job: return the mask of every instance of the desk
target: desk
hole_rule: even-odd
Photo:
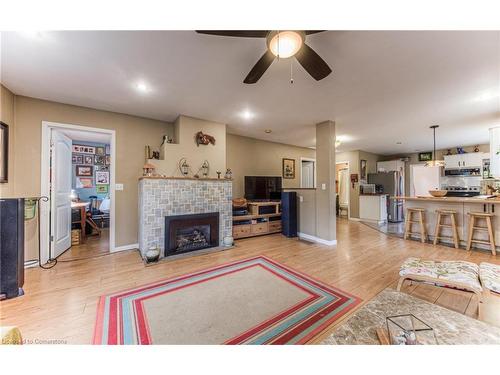
[[[80,210],[80,221],[74,222],[76,223],[80,223],[81,227],[81,237],[82,241],[80,242],[84,243],[86,238],[85,228],[86,226],[86,207],[91,203],[89,202],[72,202],[71,205],[71,209],[74,210]]]

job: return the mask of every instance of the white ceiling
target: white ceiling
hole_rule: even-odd
[[[500,31],[331,31],[309,36],[306,41],[332,66],[333,74],[318,83],[293,59],[294,85],[289,84],[290,60],[275,61],[256,85],[244,85],[243,79],[265,50],[265,40],[208,36],[189,31],[68,31],[31,33],[2,32],[1,81],[16,94],[170,121],[181,114],[227,123],[231,133],[308,147],[315,146],[315,123],[329,119],[336,121],[338,133],[344,140],[338,151],[357,149],[385,154],[431,149],[432,142],[431,124],[438,124],[438,147],[442,148],[488,142],[488,127],[500,124]],[[136,91],[136,82],[146,82],[150,91],[146,94]],[[247,110],[255,115],[252,119],[243,119],[240,113]],[[264,129],[272,129],[272,134],[265,134]]]

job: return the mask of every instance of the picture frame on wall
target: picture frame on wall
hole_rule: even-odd
[[[105,145],[105,153],[106,155],[110,155],[110,145],[106,144],[108,145]]]
[[[91,146],[79,145],[73,145],[72,147],[72,151],[75,153],[91,154],[95,154],[95,147]]]
[[[282,175],[284,179],[294,179],[295,177],[295,159],[282,158]]]
[[[93,166],[83,165],[77,165],[76,168],[76,176],[91,177],[93,176]]]
[[[96,192],[99,193],[103,194],[108,193],[108,185],[96,185]]]
[[[97,146],[96,148],[95,146],[95,154],[98,155],[105,155],[105,148],[101,146]]]
[[[0,121],[0,183],[8,183],[8,156],[9,134],[9,126],[5,123]]]
[[[106,155],[105,159],[105,163],[106,165],[110,165],[110,155]]]
[[[86,155],[82,158],[84,159],[82,164],[85,164],[90,165],[94,164],[94,157],[91,155]]]
[[[418,154],[418,159],[421,163],[422,162],[432,161],[432,152],[422,152]]]
[[[107,171],[97,171],[96,174],[96,184],[109,184],[109,172]]]
[[[109,172],[109,166],[102,166],[96,165],[94,168],[95,171],[100,171]]]
[[[83,155],[73,154],[72,157],[72,163],[75,164],[84,164],[84,159]]]
[[[95,155],[94,160],[95,158],[95,164],[98,165],[105,165],[105,163],[106,157],[103,155]]]
[[[76,180],[76,188],[91,188],[94,186],[93,183],[93,178],[91,177],[78,177]]]
[[[360,180],[362,181],[366,181],[367,177],[367,160],[361,159],[360,162]]]

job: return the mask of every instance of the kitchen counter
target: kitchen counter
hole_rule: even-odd
[[[449,196],[441,197],[434,197],[430,196],[422,197],[399,196],[395,196],[390,198],[401,199],[407,201],[437,202],[442,203],[475,203],[482,204],[486,203],[493,204],[500,204],[500,197],[494,198],[469,197],[455,197]]]
[[[469,232],[469,213],[476,212],[488,212],[494,215],[492,222],[495,235],[495,243],[500,246],[500,198],[454,197],[420,197],[396,196],[392,198],[404,200],[404,209],[413,208],[421,208],[425,209],[425,224],[430,241],[434,239],[437,216],[436,210],[452,210],[456,212],[456,221],[461,245],[465,247]],[[487,239],[487,231],[478,231],[475,235],[475,239],[483,240]],[[441,232],[441,236],[451,236],[451,228],[442,227]],[[478,244],[474,245],[485,250],[489,249],[488,245]],[[452,239],[441,239],[444,243],[452,244]],[[485,227],[485,223],[481,222],[480,225]]]

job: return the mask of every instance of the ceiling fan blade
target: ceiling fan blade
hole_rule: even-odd
[[[304,43],[295,56],[304,69],[316,80],[318,81],[328,76],[332,71],[325,61],[310,47]]]
[[[323,32],[327,30],[306,30],[304,31],[306,35],[310,35]]]
[[[197,33],[210,35],[221,36],[237,37],[256,38],[264,38],[268,35],[269,31],[265,30],[196,30]]]
[[[253,84],[257,82],[262,76],[266,71],[275,59],[275,55],[271,53],[268,48],[264,54],[257,62],[253,67],[244,80],[244,83],[249,84]]]

